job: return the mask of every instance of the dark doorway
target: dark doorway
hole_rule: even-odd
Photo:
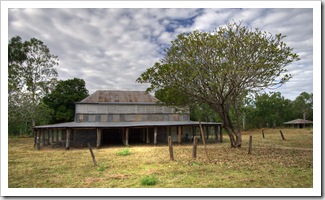
[[[145,143],[145,129],[143,128],[130,128],[129,137],[129,144],[136,144]]]
[[[122,136],[123,130],[122,128],[112,128],[110,129],[103,129],[102,138],[102,145],[123,145],[123,140]]]

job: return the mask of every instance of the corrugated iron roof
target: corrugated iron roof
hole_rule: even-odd
[[[135,103],[157,103],[159,99],[157,99],[151,95],[143,91],[127,91],[107,90],[99,90],[97,91],[81,101],[81,103]]]
[[[128,127],[143,127],[164,126],[182,126],[195,125],[199,125],[199,122],[195,121],[145,121],[143,122],[81,122],[83,123],[72,122],[62,123],[49,125],[35,126],[35,128],[46,128],[44,129],[51,128],[59,128],[57,129],[64,128],[107,128]],[[220,125],[223,123],[207,122],[201,122],[202,125]]]
[[[283,123],[286,124],[311,124],[314,122],[307,120],[301,119],[298,119],[290,121]]]

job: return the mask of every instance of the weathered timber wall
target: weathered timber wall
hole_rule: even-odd
[[[190,112],[186,109],[178,112],[173,107],[157,105],[150,105],[146,104],[142,105],[132,104],[124,104],[126,105],[120,104],[76,104],[76,113],[85,113],[85,114],[89,113],[106,114],[141,114],[148,113],[146,114],[171,113],[188,113]]]
[[[190,119],[189,115],[187,114],[78,114],[77,112],[75,119],[76,122],[131,122],[152,121],[189,121]]]
[[[185,109],[181,111],[177,111],[172,107],[156,105],[148,105],[124,104],[126,105],[120,104],[76,104],[76,108],[75,121],[78,122],[129,122],[152,121],[186,121],[190,120],[189,111]]]

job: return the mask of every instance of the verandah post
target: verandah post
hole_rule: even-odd
[[[34,143],[33,147],[35,147],[37,142],[37,129],[33,128],[34,136]]]
[[[178,143],[180,146],[181,142],[181,137],[182,131],[181,126],[176,127],[178,128],[177,132],[178,136]]]
[[[54,130],[52,129],[50,129],[51,133],[51,144],[55,143],[54,142]]]
[[[36,149],[39,150],[40,150],[40,129],[35,130],[37,131],[36,135],[37,133],[36,140]]]
[[[129,140],[128,142],[129,138],[129,128],[126,128],[125,131],[125,145],[128,146],[129,144]]]
[[[66,130],[66,150],[69,150],[70,146],[70,138],[71,130],[72,129],[68,128]]]
[[[215,131],[216,143],[220,142],[219,141],[218,135],[219,131],[219,126],[217,125],[215,126],[214,127]]]
[[[59,141],[59,129],[55,129],[56,131],[56,143],[60,142]]]
[[[52,144],[50,142],[50,129],[47,129],[47,139],[46,144],[48,145]]]
[[[220,124],[219,128],[220,132],[219,131],[220,135],[220,141],[222,144],[223,140],[222,127]]]
[[[157,127],[154,127],[154,145],[157,146]]]
[[[209,137],[209,126],[206,126],[206,138],[208,141]]]
[[[149,132],[149,128],[146,128],[146,143],[149,144],[150,143]]]
[[[97,139],[96,148],[100,148],[101,144],[102,133],[102,129],[100,128],[98,128],[96,129],[97,133]]]
[[[44,129],[41,129],[42,145],[43,146],[45,146],[45,134]]]

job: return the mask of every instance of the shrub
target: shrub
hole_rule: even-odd
[[[146,176],[141,179],[141,185],[150,185],[148,186],[155,185],[157,182],[157,178],[155,176],[151,175],[147,176]]]
[[[127,148],[125,148],[121,150],[116,153],[121,156],[125,156],[130,155],[129,149]]]

